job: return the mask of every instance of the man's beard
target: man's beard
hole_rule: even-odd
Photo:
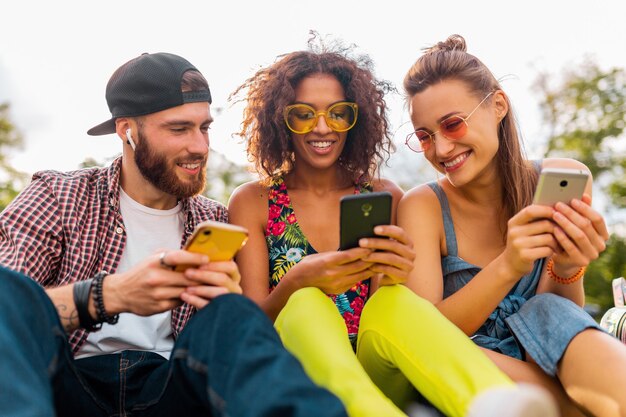
[[[179,198],[184,198],[193,196],[198,194],[204,190],[206,183],[206,160],[204,155],[191,154],[181,162],[192,163],[201,163],[200,171],[196,177],[187,181],[181,181],[175,171],[175,160],[168,166],[168,161],[164,154],[159,154],[151,147],[143,134],[139,130],[138,135],[139,140],[136,146],[135,152],[135,162],[141,174],[152,184],[161,191]]]

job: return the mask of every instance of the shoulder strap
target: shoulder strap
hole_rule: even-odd
[[[268,196],[268,204],[270,207],[275,204],[278,196],[282,194],[286,194],[287,192],[284,181],[282,176],[278,176],[271,178],[268,189],[269,189]]]
[[[272,177],[269,184],[269,189],[277,192],[286,187],[282,187],[284,183],[283,177],[281,176],[275,176],[277,177]]]
[[[458,249],[457,242],[447,196],[443,190],[437,182],[438,181],[432,181],[427,184],[435,193],[440,203],[442,213],[448,256],[458,256]]]
[[[369,193],[373,191],[373,185],[369,182],[359,182],[355,184],[355,194]]]

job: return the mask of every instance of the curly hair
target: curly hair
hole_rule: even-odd
[[[452,35],[445,40],[427,49],[424,54],[411,66],[404,79],[404,89],[409,99],[429,87],[445,80],[454,79],[464,82],[479,99],[488,93],[502,89],[499,83],[488,68],[476,57],[466,52],[466,41],[461,35]],[[500,123],[498,130],[499,147],[496,157],[497,169],[502,182],[502,202],[508,219],[520,210],[531,203],[534,190],[538,176],[534,168],[527,163],[520,134],[511,104],[506,97],[510,109]]]
[[[296,88],[303,79],[316,74],[329,74],[336,78],[343,88],[347,101],[355,102],[359,108],[357,123],[348,133],[346,143],[338,162],[355,180],[370,180],[378,170],[380,163],[388,161],[390,152],[394,150],[387,119],[387,108],[383,94],[394,90],[390,83],[375,79],[372,62],[365,54],[352,59],[350,52],[354,46],[347,47],[337,44],[330,48],[325,45],[317,49],[313,43],[316,33],[309,41],[309,50],[294,52],[279,56],[273,64],[259,70],[232,93],[229,100],[247,91],[245,97],[239,101],[247,101],[239,135],[247,141],[247,159],[253,163],[257,172],[267,178],[288,173],[294,168],[294,150],[289,131],[283,119],[283,109],[294,102]]]

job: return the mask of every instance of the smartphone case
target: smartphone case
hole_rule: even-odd
[[[211,261],[227,261],[232,259],[235,255],[246,243],[248,236],[248,232],[245,228],[235,225],[213,221],[206,221],[199,224],[194,231],[185,244],[184,249],[196,253],[206,254]],[[176,270],[184,270],[187,266],[179,266]]]
[[[376,236],[373,231],[374,227],[378,225],[385,225],[391,223],[391,214],[392,198],[391,193],[385,191],[351,195],[342,197],[340,201],[340,249],[343,250],[358,246],[358,241],[362,238]]]

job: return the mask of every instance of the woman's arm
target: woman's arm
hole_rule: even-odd
[[[249,233],[247,242],[237,255],[236,259],[241,275],[241,286],[244,294],[260,305],[262,304],[269,294],[269,256],[264,234],[264,229],[268,215],[268,203],[267,188],[256,182],[250,182],[240,186],[232,192],[228,205],[229,222],[247,228]],[[271,317],[276,316],[268,313]]]
[[[345,251],[320,253],[306,256],[286,273],[271,293],[269,291],[269,255],[264,233],[268,216],[267,190],[258,183],[248,183],[241,186],[233,193],[229,202],[229,216],[231,222],[248,228],[249,232],[248,242],[237,255],[236,260],[242,277],[241,282],[243,293],[254,301],[274,320],[282,309],[293,292],[305,287],[316,287],[328,294],[336,294],[344,292],[357,282],[370,277],[373,273],[367,269],[372,264],[361,260],[371,252],[369,249],[355,248]]]
[[[407,280],[407,286],[418,295],[436,305],[443,300],[443,279],[441,265],[443,230],[441,212],[437,198],[431,190],[425,185],[421,185],[407,192],[399,202],[397,214],[398,218],[398,225],[404,229],[413,242],[416,255],[413,264],[413,268]]]
[[[447,254],[441,207],[435,194],[426,184],[415,188],[407,193],[400,202],[398,213],[398,224],[405,229],[414,243],[416,255],[413,268],[407,284],[413,291],[435,304],[442,313],[468,335],[472,335],[484,322],[519,279],[527,272],[532,269],[533,261],[543,253],[551,253],[550,248],[546,245],[551,238],[547,231],[550,227],[550,221],[531,222],[551,213],[551,208],[536,206],[533,211],[524,213],[509,223],[510,231],[505,251],[482,269],[470,282],[457,292],[443,300],[443,273],[441,267],[441,257]],[[527,240],[527,236],[539,235],[539,238]]]

